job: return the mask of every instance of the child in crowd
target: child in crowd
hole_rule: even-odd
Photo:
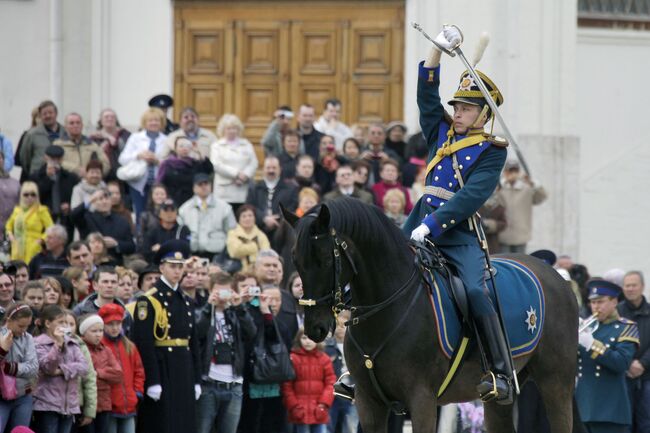
[[[116,303],[103,305],[97,312],[104,322],[104,334],[102,342],[113,354],[122,368],[123,375],[119,383],[112,383],[111,388],[111,398],[112,406],[108,432],[113,433],[135,433],[135,420],[137,409],[138,399],[143,397],[145,374],[141,358],[136,346],[123,334],[122,323],[124,315],[124,308]]]
[[[400,228],[406,220],[406,216],[404,211],[406,200],[404,193],[398,189],[390,189],[385,194],[383,198],[383,207],[386,216],[387,216]]]
[[[61,286],[59,282],[56,278],[52,277],[46,277],[42,279],[44,287],[44,306],[53,305],[63,306],[61,297],[62,291]]]
[[[94,419],[96,415],[97,403],[97,383],[96,372],[93,366],[91,355],[86,344],[78,335],[76,317],[70,310],[64,310],[65,318],[65,323],[70,332],[70,338],[73,338],[78,343],[88,365],[88,373],[84,376],[78,378],[79,400],[79,405],[81,412],[81,416],[76,419],[76,425],[72,428],[73,433],[78,431],[78,429],[90,424]]]
[[[303,187],[298,196],[298,207],[296,210],[296,216],[303,217],[307,212],[309,210],[315,206],[320,202],[320,198],[316,190],[312,188],[308,187]]]
[[[282,383],[283,402],[289,414],[289,422],[296,425],[296,433],[326,433],[329,419],[328,411],[334,401],[333,386],[336,379],[331,360],[321,349],[317,343],[312,340],[304,333],[304,329],[300,328],[296,336],[291,356],[296,376],[295,380]]]
[[[30,281],[25,284],[23,299],[27,305],[31,308],[35,316],[39,314],[43,307],[44,301],[44,287],[40,281]]]
[[[73,296],[74,304],[78,303],[86,297],[89,293],[90,282],[89,281],[87,272],[83,268],[75,266],[71,266],[63,271],[62,276],[68,279],[71,283],[74,289]]]
[[[79,334],[88,347],[97,376],[97,411],[95,419],[92,424],[84,427],[81,431],[85,431],[91,433],[107,433],[110,420],[112,406],[111,393],[111,385],[120,383],[122,379],[122,369],[112,351],[102,344],[102,340],[104,335],[104,323],[101,317],[95,314],[90,314],[79,318]]]
[[[35,344],[39,365],[39,376],[37,385],[33,395],[34,401],[34,416],[35,430],[41,433],[70,433],[74,416],[80,414],[77,378],[85,375],[88,371],[88,364],[81,351],[78,343],[68,335],[70,331],[66,325],[65,311],[58,305],[49,305],[43,308],[40,318],[41,323],[40,327],[41,335],[35,338]]]
[[[32,321],[32,310],[26,303],[18,302],[10,306],[5,313],[3,326],[0,330],[0,361],[3,365],[4,375],[9,377],[10,381],[15,382],[15,395],[8,399],[4,394],[0,400],[0,432],[8,431],[17,426],[25,426],[30,424],[32,413],[33,400],[31,394],[31,382],[37,378],[39,365],[34,342],[32,336],[26,332]]]

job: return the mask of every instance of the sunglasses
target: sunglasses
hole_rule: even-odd
[[[34,192],[26,192],[21,195],[24,197],[35,197],[38,195]]]

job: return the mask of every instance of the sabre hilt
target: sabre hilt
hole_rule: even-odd
[[[439,42],[429,36],[418,23],[412,22],[411,24],[413,28],[417,30],[428,40],[435,45],[438,49],[452,57],[456,56],[455,50],[459,48],[463,41],[463,35],[460,29],[455,25],[443,25],[443,27],[453,27],[457,29],[461,37],[460,41],[452,47],[448,48],[442,46]]]

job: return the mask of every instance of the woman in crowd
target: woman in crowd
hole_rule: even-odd
[[[85,298],[89,294],[89,290],[90,284],[88,280],[88,275],[86,271],[80,267],[72,266],[63,271],[65,272],[61,275],[69,280],[73,287],[73,300],[74,304],[78,303]]]
[[[86,241],[90,248],[91,253],[93,256],[93,262],[95,266],[99,266],[103,265],[110,266],[115,266],[115,260],[109,255],[108,250],[106,243],[102,234],[98,232],[94,232],[87,235]]]
[[[353,169],[354,184],[358,188],[367,191],[372,192],[369,186],[369,181],[370,165],[366,160],[361,160],[351,164]]]
[[[111,168],[106,177],[111,180],[116,179],[116,171],[119,166],[118,159],[128,140],[131,134],[128,130],[122,128],[114,110],[107,108],[101,111],[97,124],[97,129],[95,133],[91,134],[89,138],[98,143],[105,153],[110,163]]]
[[[135,433],[135,420],[139,396],[143,396],[145,375],[141,358],[137,348],[124,334],[122,323],[124,315],[124,308],[117,304],[111,303],[101,307],[98,313],[104,322],[104,328],[103,345],[110,349],[122,368],[122,376],[120,382],[111,385],[111,401],[112,405],[109,426],[109,433]]]
[[[103,166],[99,160],[90,160],[87,165],[82,180],[73,187],[70,203],[71,210],[83,203],[87,203],[92,195],[99,190],[106,187],[106,185],[102,179],[103,175]]]
[[[254,338],[257,332],[254,322],[247,309],[242,304],[241,294],[231,288],[233,280],[228,274],[220,273],[211,276],[211,286],[208,302],[200,311],[197,320],[197,335],[201,352],[202,393],[197,404],[198,433],[210,433],[216,421],[216,431],[223,433],[235,433],[239,422],[242,400],[243,372],[247,359],[246,343]]]
[[[54,223],[47,207],[40,204],[38,189],[36,184],[31,181],[25,181],[21,188],[19,204],[15,207],[5,226],[8,239],[11,243],[11,260],[21,260],[28,264],[34,256],[41,252],[44,242],[45,230]]]
[[[407,146],[406,139],[407,127],[403,122],[393,121],[388,124],[386,130],[386,138],[384,147],[394,151],[403,160],[405,160],[405,151]]]
[[[374,184],[372,188],[375,198],[376,205],[383,208],[383,199],[386,192],[392,189],[398,189],[404,194],[406,202],[405,201],[404,213],[409,214],[413,207],[408,190],[399,181],[399,166],[397,162],[391,159],[381,162],[380,171],[380,181]]]
[[[349,163],[356,161],[360,159],[361,151],[361,145],[357,139],[351,137],[346,139],[343,143],[342,153],[345,158]]]
[[[66,278],[61,275],[52,277],[58,281],[61,288],[61,306],[66,309],[71,309],[77,304],[74,300],[74,287],[70,281]]]
[[[136,284],[138,279],[138,275],[133,270],[126,268],[118,266],[115,270],[118,276],[118,284],[116,292],[116,298],[123,302],[125,305],[133,300],[134,294],[136,290]]]
[[[318,194],[314,188],[306,187],[301,189],[298,195],[298,207],[296,210],[296,215],[300,217],[305,216],[306,212],[315,206],[320,202],[320,198]]]
[[[70,337],[76,341],[88,365],[88,371],[86,375],[78,378],[77,381],[79,400],[79,405],[81,412],[81,416],[75,419],[76,424],[71,431],[76,432],[80,429],[92,423],[96,415],[97,403],[97,378],[90,353],[89,349],[83,340],[78,335],[76,316],[69,310],[64,310],[65,325],[70,333]]]
[[[239,207],[236,214],[238,223],[236,227],[228,232],[227,237],[227,248],[229,256],[242,261],[242,272],[249,272],[252,268],[257,254],[260,250],[270,248],[270,244],[268,238],[265,233],[256,226],[255,221],[255,209],[252,205],[246,204]]]
[[[320,186],[314,179],[315,167],[315,163],[312,157],[307,154],[302,154],[297,157],[296,162],[296,168],[295,177],[291,179],[287,179],[286,183],[294,187],[298,191],[305,187],[309,187],[319,192],[320,190]]]
[[[142,130],[131,135],[118,159],[119,165],[124,166],[142,161],[146,162],[146,169],[141,176],[127,180],[132,203],[137,219],[144,210],[147,196],[154,182],[165,144],[166,136],[163,131],[166,125],[165,115],[159,108],[148,108],[141,117],[141,124]]]
[[[156,182],[165,185],[177,207],[181,206],[193,196],[193,178],[196,173],[204,173],[210,176],[213,174],[213,166],[208,158],[199,160],[192,157],[192,151],[194,147],[193,142],[185,136],[178,136],[174,142],[174,153],[162,162],[158,171]]]
[[[146,233],[159,224],[159,212],[162,205],[169,197],[169,195],[165,186],[161,184],[155,184],[151,187],[146,207],[138,219],[137,242],[138,245],[143,245],[144,239],[144,234]]]
[[[384,194],[382,206],[386,215],[400,228],[406,220],[406,216],[404,212],[406,201],[404,193],[398,189],[390,189]]]
[[[110,416],[112,407],[111,398],[111,385],[121,383],[123,371],[120,365],[110,349],[105,346],[102,342],[104,334],[104,323],[101,317],[95,314],[79,317],[79,333],[86,344],[90,352],[93,365],[97,375],[97,409],[96,416],[93,422],[81,430],[91,433],[107,433],[110,421]]]
[[[283,323],[288,332],[291,337],[295,337],[299,328],[304,325],[304,307],[300,306],[298,301],[303,295],[303,287],[302,280],[297,271],[293,271],[289,276],[283,289],[282,304],[278,315],[277,320]]]
[[[124,196],[122,192],[122,183],[117,180],[111,180],[107,182],[107,188],[110,194],[111,208],[111,213],[119,215],[129,222],[132,234],[136,234],[134,221],[132,212],[126,205]]]
[[[240,119],[233,114],[224,114],[219,121],[217,128],[218,140],[212,144],[210,159],[214,167],[215,172],[213,192],[218,197],[230,203],[234,211],[246,200],[249,183],[255,174],[259,163],[254,149],[251,143],[243,137],[244,126]]]
[[[0,396],[0,432],[9,431],[18,426],[29,426],[31,419],[33,402],[31,393],[32,383],[37,379],[39,364],[33,339],[27,331],[32,322],[32,310],[27,304],[20,302],[12,305],[5,313],[2,329],[0,333],[0,361],[3,365],[4,374],[15,380],[15,394],[9,399],[4,395]]]
[[[62,293],[61,286],[59,282],[56,278],[52,277],[47,277],[42,279],[44,288],[44,307],[50,305],[57,305],[63,308]]]
[[[304,333],[304,329],[300,328],[296,337],[291,355],[291,359],[296,375],[295,380],[286,382],[282,384],[283,403],[289,414],[289,422],[296,425],[296,433],[326,433],[329,419],[329,409],[334,401],[333,385],[336,380],[331,359],[328,355],[323,352],[323,347],[312,340]]]
[[[38,382],[33,395],[34,399],[34,415],[35,431],[42,433],[69,433],[75,416],[81,413],[79,405],[79,395],[77,379],[86,375],[89,368],[88,364],[82,353],[78,343],[67,335],[71,331],[67,329],[64,311],[59,305],[47,305],[41,313],[41,335],[35,338],[35,344],[39,365],[39,373]]]

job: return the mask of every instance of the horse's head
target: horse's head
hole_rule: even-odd
[[[312,209],[310,213],[301,218],[283,208],[282,211],[285,218],[296,231],[296,243],[292,252],[292,258],[303,284],[303,296],[299,303],[305,307],[305,332],[312,340],[319,342],[325,339],[329,331],[335,327],[334,309],[343,305],[343,291],[356,271],[347,241],[331,225],[329,208],[324,204]]]

